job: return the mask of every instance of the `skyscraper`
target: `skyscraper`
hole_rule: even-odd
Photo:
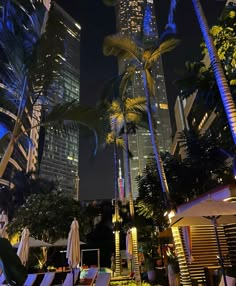
[[[117,6],[116,12],[117,20],[117,31],[123,35],[128,36],[136,40],[151,44],[154,41],[158,39],[158,35],[156,19],[154,8],[153,0],[119,0]],[[155,81],[155,97],[153,101],[153,109],[156,111],[154,115],[157,126],[156,133],[158,137],[160,151],[170,151],[171,145],[171,129],[168,105],[165,83],[161,58],[152,71],[152,74]],[[136,181],[136,177],[141,174],[146,164],[147,158],[153,153],[149,131],[141,128],[139,128],[135,135],[129,135],[129,147],[134,157],[130,160],[131,174],[131,181],[134,198],[138,197],[138,193]],[[139,74],[137,74],[133,81],[132,86],[129,90],[129,96],[137,96],[144,95],[144,91],[141,78]],[[125,62],[119,61],[119,71],[120,73],[124,70]]]
[[[60,61],[61,67],[57,76],[51,87],[49,89],[50,97],[50,102],[54,103],[68,102],[74,100],[79,102],[80,94],[80,25],[67,13],[57,4],[54,2],[51,8],[57,19],[57,26],[60,27],[57,34],[57,30],[50,41],[59,41],[63,46],[64,51],[59,54],[57,54],[55,60]],[[40,176],[56,181],[59,187],[65,194],[78,199],[78,174],[79,140],[79,131],[75,126],[74,128],[68,127],[66,133],[62,132],[56,132],[52,127],[46,130],[44,135],[41,134],[44,142],[42,156],[40,166]],[[63,38],[58,34],[62,28],[65,30]],[[47,56],[55,56],[55,51],[52,50],[52,54]]]

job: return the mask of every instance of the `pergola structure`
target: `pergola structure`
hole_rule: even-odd
[[[182,285],[193,285],[196,283],[207,282],[207,285],[213,285],[212,277],[213,272],[217,273],[217,272],[220,267],[218,257],[217,245],[213,226],[209,224],[210,225],[194,225],[187,227],[172,227],[172,232],[175,245],[178,256],[181,280]],[[236,266],[236,224],[229,224],[227,225],[218,226],[218,231],[222,253],[224,256],[224,266],[229,267]],[[181,205],[177,208],[177,213],[187,210],[190,207],[210,198],[214,200],[232,201],[236,201],[236,185],[228,185],[212,190],[185,204]],[[187,228],[187,236],[186,233],[186,228]]]

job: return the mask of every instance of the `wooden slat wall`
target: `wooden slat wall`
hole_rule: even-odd
[[[228,247],[229,251],[229,256],[232,266],[236,267],[236,224],[232,224],[230,225],[226,225],[224,228],[227,240]]]
[[[196,281],[199,283],[206,282],[206,278],[204,268],[209,266],[210,268],[219,266],[218,260],[217,258],[218,254],[217,247],[214,230],[212,226],[191,226],[192,248],[192,255],[194,260],[191,264],[187,264],[190,275],[192,281]],[[229,252],[229,248],[227,244],[227,241],[223,226],[219,226],[218,231],[221,247],[222,253],[225,257]],[[182,230],[181,231],[181,239],[183,243],[183,247],[185,255],[187,261],[189,261],[189,255],[187,249],[186,244],[184,240]],[[225,258],[225,266],[231,266],[230,260]]]
[[[176,227],[172,227],[172,233],[174,240],[175,244],[175,248],[178,255],[178,259],[180,270],[180,275],[181,285],[192,285],[191,279],[188,267],[184,250],[183,241],[181,234],[180,228]]]

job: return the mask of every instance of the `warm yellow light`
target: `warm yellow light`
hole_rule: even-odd
[[[159,106],[162,110],[163,109],[167,110],[168,109],[168,105],[164,103],[160,103]]]

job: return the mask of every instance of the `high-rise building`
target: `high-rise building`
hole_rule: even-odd
[[[117,6],[116,12],[117,28],[118,32],[123,35],[128,36],[136,40],[150,44],[158,39],[157,24],[153,0],[119,0]],[[152,104],[155,111],[154,115],[157,126],[156,133],[158,137],[159,147],[161,152],[170,151],[171,145],[171,128],[166,90],[162,64],[161,58],[152,70],[152,74],[155,81],[155,97]],[[146,164],[147,159],[153,152],[149,131],[141,128],[139,128],[135,135],[129,135],[129,148],[134,157],[130,160],[131,174],[131,182],[134,199],[138,196],[136,177],[141,174]],[[131,87],[129,89],[129,96],[133,97],[143,95],[144,97],[144,91],[142,81],[140,74],[136,74]],[[125,61],[119,61],[119,72],[121,73],[125,66]]]
[[[57,54],[55,60],[59,60],[61,64],[61,67],[53,83],[49,89],[50,96],[49,97],[52,104],[73,101],[79,101],[80,95],[80,25],[66,12],[54,2],[51,8],[58,25],[56,26],[60,27],[57,34],[56,30],[53,37],[49,42],[57,41],[61,41],[64,50]],[[67,195],[78,199],[78,184],[79,180],[78,176],[79,144],[79,130],[75,127],[68,127],[66,132],[56,132],[52,126],[51,129],[47,129],[40,140],[44,141],[40,165],[40,176],[47,178],[56,182],[61,190]],[[62,38],[60,34],[62,28],[65,32]],[[55,51],[52,50],[49,56],[54,56]]]

